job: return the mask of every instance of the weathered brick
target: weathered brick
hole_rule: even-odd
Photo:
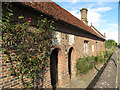
[[[0,85],[3,85],[3,82],[0,82]]]
[[[10,82],[6,84],[5,83],[4,87],[9,86],[9,87],[13,84]]]
[[[19,84],[20,83],[15,83],[15,84],[10,87],[13,87]]]
[[[2,73],[7,72],[7,70],[2,70],[1,74]]]
[[[8,76],[7,80],[11,80],[13,78],[9,77]]]
[[[6,84],[10,82],[8,80],[3,83]]]
[[[1,76],[0,79],[6,78],[8,76]]]

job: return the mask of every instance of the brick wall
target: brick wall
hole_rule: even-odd
[[[11,67],[10,63],[5,63],[4,61],[8,59],[5,57],[4,56],[6,55],[1,52],[0,54],[2,55],[2,59],[1,57],[0,60],[2,63],[1,62],[0,67],[2,67],[2,70],[0,70],[0,75],[1,83],[0,81],[1,88],[18,88],[19,86],[19,89],[22,85],[21,81],[19,81],[19,78],[21,77],[17,77],[11,76],[9,75],[10,71],[10,67]]]

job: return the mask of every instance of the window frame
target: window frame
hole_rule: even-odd
[[[88,40],[84,40],[84,53],[88,53],[88,45],[89,41]]]

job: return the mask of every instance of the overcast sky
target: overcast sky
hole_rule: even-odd
[[[55,1],[56,3],[68,11],[79,19],[81,19],[81,15],[80,10],[82,8],[87,8],[88,10],[88,25],[90,26],[92,22],[92,26],[93,24],[102,34],[106,33],[106,37],[108,37],[105,39],[112,39],[116,41],[117,43],[118,41],[118,2],[102,2],[99,0],[100,1],[96,0],[95,1],[97,2],[88,2],[85,0],[79,1],[79,2],[76,0],[70,0],[70,3],[69,1],[65,2],[61,2]],[[83,2],[84,1],[86,2]]]

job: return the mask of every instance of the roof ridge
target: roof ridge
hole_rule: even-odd
[[[104,35],[99,32],[92,24],[91,27],[93,27],[100,35],[104,37]]]

